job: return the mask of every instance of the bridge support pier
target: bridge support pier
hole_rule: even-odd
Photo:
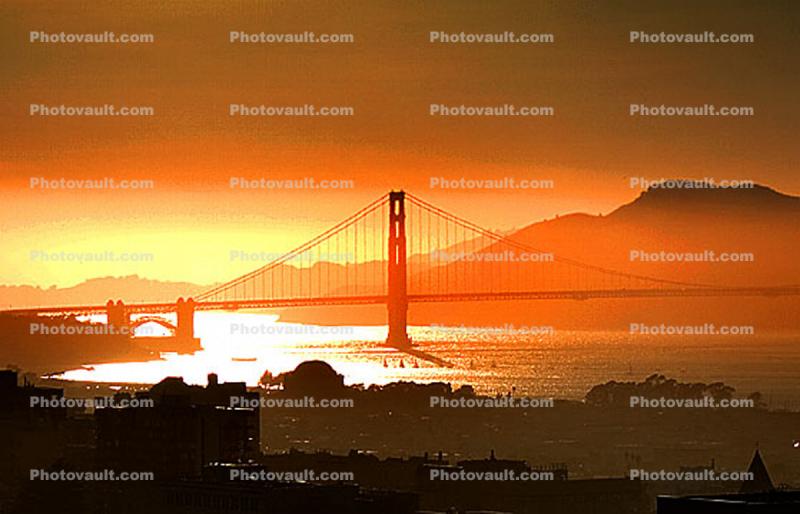
[[[195,301],[191,298],[184,300],[181,296],[176,303],[176,328],[175,335],[178,340],[194,340],[194,321]]]
[[[389,196],[389,226],[388,249],[388,291],[387,299],[388,321],[388,328],[387,345],[399,348],[409,348],[413,344],[407,333],[407,312],[408,308],[407,291],[405,214],[404,203],[405,196],[404,191],[391,192]]]
[[[106,304],[106,308],[107,324],[113,327],[116,334],[128,335],[132,335],[130,332],[130,315],[127,311],[123,302],[119,299],[116,303],[112,300],[108,300]]]

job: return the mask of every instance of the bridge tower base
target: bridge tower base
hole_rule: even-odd
[[[175,335],[178,340],[183,340],[185,341],[194,340],[194,321],[195,301],[191,298],[184,300],[182,297],[177,300],[176,307],[176,326]]]

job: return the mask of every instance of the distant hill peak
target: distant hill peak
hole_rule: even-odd
[[[723,211],[727,214],[738,212],[749,213],[756,210],[765,215],[770,212],[792,210],[800,212],[800,197],[785,194],[763,185],[753,184],[749,187],[721,187],[702,180],[675,179],[663,182],[659,185],[651,186],[632,202],[622,206],[610,214],[615,216],[626,215],[648,211],[670,212],[691,211]]]

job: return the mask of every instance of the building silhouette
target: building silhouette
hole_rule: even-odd
[[[249,400],[258,400],[258,393],[249,393],[244,383],[219,383],[216,375],[210,374],[207,387],[188,386],[181,378],[169,377],[152,387],[149,392],[137,394],[136,399],[152,399],[153,407],[133,407],[118,409],[100,409],[96,411],[98,457],[104,466],[114,469],[154,472],[158,479],[172,479],[201,476],[204,465],[217,462],[244,463],[252,461],[258,456],[260,441],[259,408],[232,407],[231,397],[243,397]]]
[[[452,464],[439,453],[435,458],[428,455],[406,458],[393,457],[381,459],[374,455],[352,450],[346,455],[337,455],[326,452],[306,453],[295,450],[280,454],[262,455],[261,462],[268,470],[293,471],[308,469],[320,471],[351,470],[358,485],[370,489],[393,489],[412,493],[418,497],[420,510],[427,512],[511,512],[519,514],[547,512],[564,512],[564,506],[570,506],[568,512],[604,514],[639,514],[647,511],[647,501],[643,482],[625,478],[569,479],[567,467],[562,464],[532,466],[521,460],[498,459],[493,454],[487,459],[462,460]],[[524,472],[552,473],[551,480],[485,481],[478,480],[444,481],[430,478],[435,470],[457,473],[462,471],[502,473],[507,470],[519,477]]]
[[[657,514],[794,514],[800,512],[800,491],[793,491],[775,488],[759,450],[756,450],[747,471],[752,474],[752,480],[746,480],[742,482],[739,493],[734,494],[675,496],[658,496],[657,501]]]

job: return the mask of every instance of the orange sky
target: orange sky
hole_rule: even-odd
[[[70,285],[93,276],[137,273],[152,278],[208,283],[231,278],[253,266],[230,264],[230,250],[280,252],[305,240],[389,190],[401,187],[487,227],[509,229],[560,213],[575,211],[606,212],[640,193],[628,186],[628,176],[746,178],[799,194],[798,161],[798,4],[790,2],[677,2],[650,8],[647,2],[618,2],[613,10],[590,2],[403,2],[368,0],[336,2],[244,1],[108,2],[5,0],[0,12],[0,187],[0,284]],[[756,108],[752,118],[638,118],[627,115],[630,103],[744,105]],[[627,32],[640,30],[755,33],[753,45],[632,45]],[[479,105],[502,104],[554,106],[556,116],[540,118],[440,118],[427,114],[433,103]],[[227,114],[230,103],[281,105],[352,105],[356,114],[349,118],[243,118]],[[146,192],[46,191],[29,188],[31,177],[150,179],[156,187]],[[155,107],[151,118],[58,118],[29,116],[30,104],[138,105]],[[445,45],[428,43],[429,31],[554,33],[554,45]],[[556,182],[553,190],[503,191],[445,191],[429,188],[430,177],[539,178]],[[351,179],[356,187],[348,191],[231,191],[229,177]],[[230,44],[228,31],[353,33],[354,45]],[[31,44],[29,31],[77,32],[153,33],[156,43],[135,45]],[[31,262],[31,251],[145,252],[156,255],[153,263],[91,265]]]

